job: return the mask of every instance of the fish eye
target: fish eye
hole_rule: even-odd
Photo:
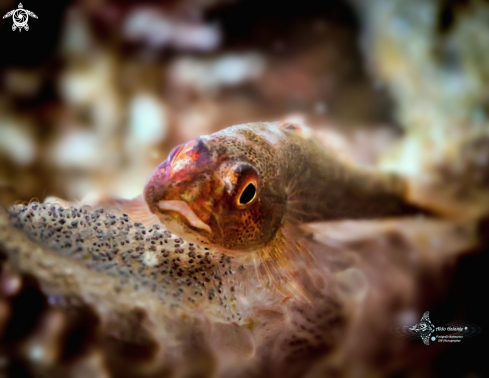
[[[226,192],[231,196],[234,207],[242,208],[250,204],[255,200],[259,193],[260,188],[259,185],[259,175],[255,168],[250,163],[238,161],[239,162],[224,163],[221,167],[221,176],[223,185]]]
[[[244,189],[239,197],[239,205],[246,205],[252,202],[256,196],[256,188],[255,186],[251,181]]]

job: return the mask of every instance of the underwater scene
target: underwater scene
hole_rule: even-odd
[[[489,12],[486,0],[338,0],[290,2],[246,0],[79,0],[40,2],[0,1],[0,234],[0,377],[64,378],[255,377],[306,378],[337,377],[485,377],[489,372],[486,358],[488,310],[484,303],[489,247]]]

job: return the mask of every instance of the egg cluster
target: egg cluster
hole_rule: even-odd
[[[118,333],[117,341],[125,348],[131,344],[149,361],[158,361],[158,352],[167,354],[159,363],[171,364],[180,359],[180,348],[190,349],[195,353],[195,335],[205,335],[199,350],[211,359],[225,360],[230,353],[241,360],[254,353],[257,357],[250,366],[259,366],[266,361],[302,366],[306,357],[327,352],[337,343],[338,335],[327,332],[332,326],[338,331],[344,326],[341,321],[343,316],[337,302],[318,292],[316,298],[318,306],[311,306],[286,298],[263,280],[261,269],[249,260],[224,255],[184,240],[172,234],[160,224],[148,228],[130,219],[126,214],[116,215],[109,210],[75,206],[65,207],[55,204],[41,204],[34,202],[27,205],[17,205],[10,209],[10,223],[43,249],[37,258],[34,251],[22,254],[20,266],[41,282],[41,292],[52,311],[61,308],[64,314],[71,311],[83,318],[84,324],[91,319],[103,325],[103,335]],[[93,324],[84,326],[95,336],[97,327]],[[119,362],[123,358],[119,353],[115,353]],[[104,353],[114,354],[103,347]],[[79,325],[72,325],[73,329],[80,329]],[[65,348],[56,343],[59,350]],[[19,314],[25,310],[14,310]]]
[[[231,257],[216,253],[206,248],[185,241],[169,232],[161,225],[155,225],[148,229],[138,222],[134,222],[125,214],[117,216],[101,209],[92,210],[88,207],[63,207],[56,204],[41,204],[34,202],[26,206],[21,205],[15,206],[10,210],[11,222],[26,233],[28,237],[61,255],[76,261],[93,271],[116,277],[120,284],[113,289],[120,292],[122,286],[131,286],[135,291],[144,288],[154,293],[163,304],[173,307],[197,307],[224,321],[242,322],[242,315],[237,308],[235,294],[235,272],[244,272],[245,266],[236,264]]]

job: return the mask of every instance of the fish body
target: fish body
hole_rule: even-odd
[[[211,246],[225,253],[232,254],[257,250],[270,244],[285,225],[344,219],[365,219],[416,213],[420,210],[404,201],[406,186],[400,177],[370,172],[353,166],[335,156],[335,152],[317,141],[310,129],[296,124],[275,122],[271,123],[259,122],[233,126],[210,135],[201,137],[174,148],[167,159],[156,168],[144,189],[144,198],[149,209],[173,232],[198,243]]]
[[[312,130],[298,124],[257,122],[229,127],[216,133],[198,138],[174,148],[166,160],[157,167],[144,188],[144,196],[137,201],[136,209],[143,207],[150,215],[145,217],[153,223],[155,216],[170,231],[190,242],[209,247],[213,250],[248,261],[253,261],[258,275],[266,285],[281,292],[286,296],[309,301],[318,294],[312,275],[318,275],[325,281],[329,275],[326,271],[310,268],[317,266],[318,251],[324,256],[324,248],[315,246],[307,224],[348,219],[369,219],[418,213],[422,210],[404,201],[407,186],[403,178],[390,174],[383,174],[356,167],[339,157],[338,152],[319,142]]]

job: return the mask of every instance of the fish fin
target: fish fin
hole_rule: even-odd
[[[299,122],[294,122],[285,120],[280,122],[279,121],[279,126],[283,131],[297,134],[301,136],[306,139],[310,139],[312,137],[313,133],[312,129]]]
[[[284,224],[284,228],[278,231],[274,240],[258,252],[258,259],[256,259],[257,274],[262,282],[280,292],[287,298],[293,298],[305,303],[312,303],[317,296],[321,294],[317,287],[318,278],[322,283],[328,276],[324,271],[316,262],[310,245],[302,230],[291,224]]]
[[[331,156],[334,156],[334,159],[343,162],[341,163],[354,167],[359,165],[354,162],[355,159],[348,153],[348,144],[344,137],[339,133],[331,129],[325,130],[313,129],[300,122],[297,122],[284,120],[284,121],[279,122],[279,126],[285,133],[294,133],[308,140],[313,140],[326,150],[330,152]]]
[[[381,239],[385,239],[390,244],[398,243],[397,250],[402,247],[417,255],[418,260],[422,262],[435,262],[444,260],[448,257],[457,256],[477,246],[478,240],[476,223],[431,218],[420,216],[413,216],[400,218],[389,218],[378,220],[356,220],[310,223],[300,226],[314,241],[333,247],[350,246],[365,242],[377,242]],[[396,249],[395,245],[391,245],[392,249]]]
[[[441,272],[446,264],[473,250],[479,244],[476,224],[418,217],[408,217],[377,220],[325,222],[304,224],[300,226],[308,235],[314,248],[314,256],[321,266],[327,266],[330,274],[330,283],[338,295],[353,305],[355,301],[364,299],[369,302],[368,308],[385,306],[392,298],[409,303],[416,296],[418,283],[416,277],[418,272],[428,269],[433,272]],[[425,313],[422,319],[429,319],[429,313]]]
[[[100,196],[90,199],[86,198],[81,201],[93,207],[101,207],[119,215],[126,214],[133,220],[141,223],[148,228],[156,224],[161,224],[161,223],[158,217],[150,211],[142,194],[132,199],[125,199],[117,197]]]

